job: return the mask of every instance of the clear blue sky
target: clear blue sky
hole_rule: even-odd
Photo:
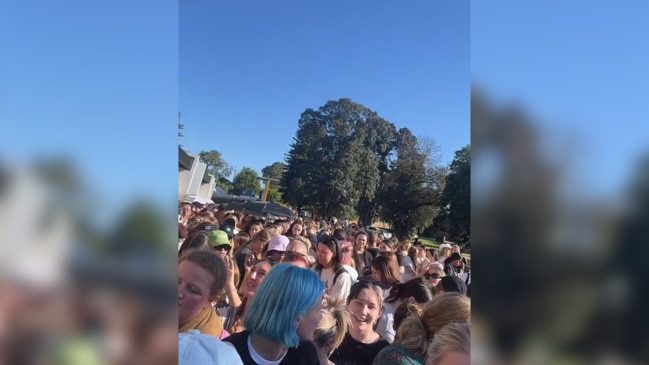
[[[0,43],[3,47],[0,62],[0,158],[10,160],[14,164],[23,165],[37,157],[67,157],[77,168],[91,197],[88,206],[96,207],[98,211],[119,209],[127,200],[135,196],[144,195],[170,207],[171,214],[177,207],[177,169],[178,47],[178,4],[174,1],[145,0],[141,1],[107,1],[37,0],[33,1],[3,1],[0,6]]]
[[[450,163],[456,150],[470,143],[470,26],[470,8],[468,0],[399,2],[393,1],[307,1],[254,2],[193,0],[180,2],[179,35],[179,98],[185,127],[182,145],[192,153],[213,149],[219,151],[227,162],[239,170],[244,166],[251,167],[260,173],[262,168],[283,159],[295,134],[300,114],[307,108],[317,109],[328,101],[347,97],[370,108],[400,128],[407,127],[417,136],[434,137],[441,147],[443,163]]]
[[[520,102],[530,114],[552,138],[562,134],[570,138],[581,153],[572,170],[579,175],[580,190],[587,190],[598,195],[615,193],[634,175],[636,158],[641,154],[649,152],[649,122],[646,116],[649,97],[649,50],[647,46],[649,1],[604,1],[576,2],[555,0],[540,2],[496,1],[472,1],[471,36],[471,68],[476,81],[484,85],[493,99],[499,103]]]

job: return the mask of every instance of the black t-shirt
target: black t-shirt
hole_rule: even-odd
[[[308,341],[303,341],[299,343],[297,348],[291,347],[279,365],[319,365],[317,351],[314,344]],[[258,365],[251,357],[248,348],[247,340],[250,334],[248,330],[232,335],[224,339],[224,341],[232,343],[237,351],[244,365]]]
[[[371,253],[366,250],[362,254],[354,253],[353,258],[355,261],[356,268],[358,272],[358,273],[362,275],[363,270],[370,267],[373,258]]]
[[[348,333],[347,333],[342,343],[334,352],[329,359],[337,365],[371,365],[374,359],[383,348],[389,345],[387,341],[381,338],[377,342],[370,344],[365,344],[357,341]]]

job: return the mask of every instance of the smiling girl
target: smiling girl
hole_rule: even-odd
[[[375,330],[377,322],[382,314],[383,302],[383,290],[379,287],[367,281],[360,281],[352,286],[347,302],[351,320],[351,326],[342,343],[331,356],[330,360],[338,365],[371,365],[375,357],[383,348],[389,345]]]
[[[243,319],[249,308],[258,288],[270,270],[272,266],[270,262],[266,260],[261,260],[254,265],[242,283],[241,290],[243,294],[243,299],[241,304],[237,309],[234,321],[232,326],[231,333],[236,333],[244,331]]]

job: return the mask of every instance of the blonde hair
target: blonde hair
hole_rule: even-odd
[[[471,310],[470,299],[466,296],[459,293],[443,293],[435,296],[432,301],[426,304],[420,314],[414,314],[405,318],[399,327],[395,339],[395,343],[398,343],[415,352],[427,352],[429,341],[435,337],[437,332],[447,325],[453,323],[463,323],[470,322]]]
[[[301,236],[296,236],[298,237],[294,237],[294,240],[301,242],[306,246],[308,252],[310,250],[311,246],[311,242],[308,238]]]
[[[346,306],[343,298],[337,298],[328,297],[326,306],[322,310],[322,317],[317,326],[314,333],[313,341],[316,346],[323,349],[331,341],[327,355],[330,356],[338,347],[343,341],[348,329],[351,325],[351,318]]]
[[[437,365],[445,354],[449,352],[455,352],[468,355],[470,354],[470,323],[452,323],[442,328],[435,336],[428,348],[426,365]]]

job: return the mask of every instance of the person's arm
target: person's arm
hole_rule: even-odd
[[[241,305],[241,300],[237,292],[237,288],[234,281],[234,272],[237,268],[235,266],[233,260],[226,256],[226,261],[227,275],[226,284],[225,288],[229,303],[232,307],[236,308]]]
[[[393,314],[386,313],[384,312],[381,316],[377,325],[376,331],[382,338],[390,343],[394,342],[395,332],[393,326]]]

